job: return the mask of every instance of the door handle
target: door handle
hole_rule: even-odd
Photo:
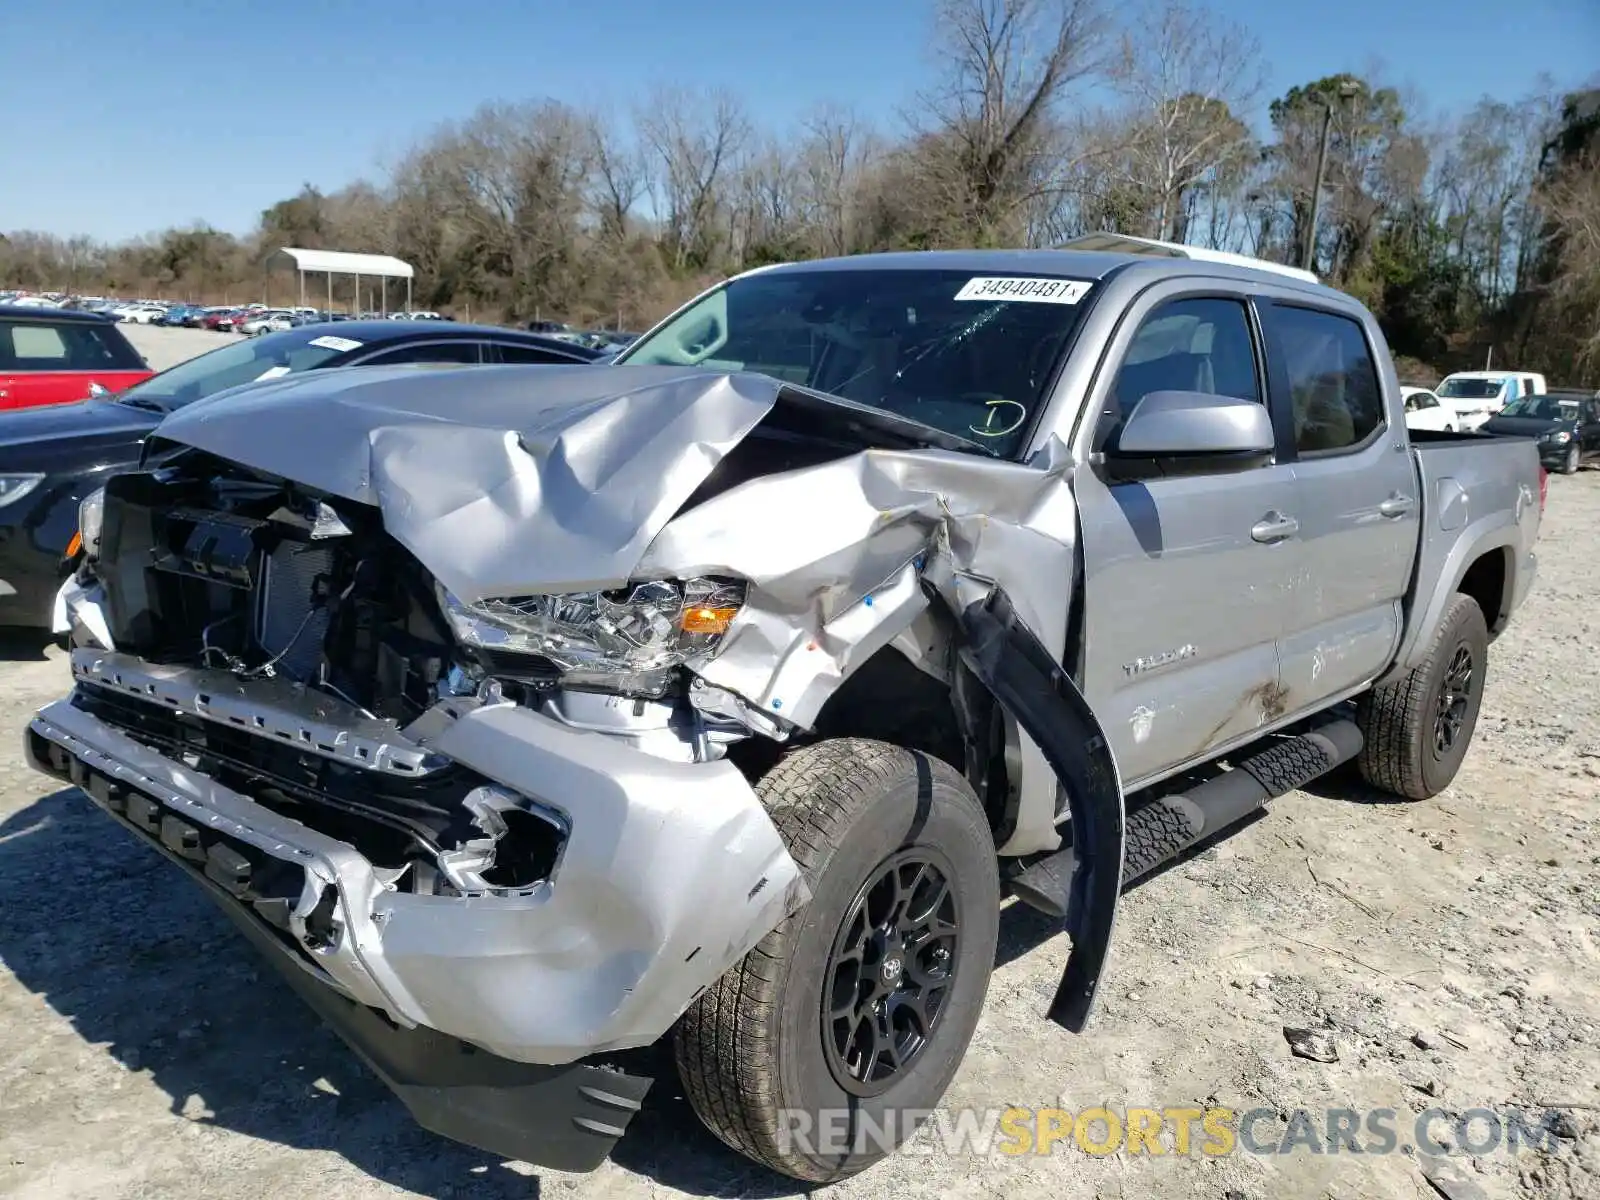
[[[1398,518],[1410,512],[1415,504],[1412,497],[1396,492],[1378,505],[1379,514],[1386,518]]]
[[[1251,537],[1258,542],[1272,544],[1294,536],[1299,530],[1298,521],[1273,509],[1251,527]]]

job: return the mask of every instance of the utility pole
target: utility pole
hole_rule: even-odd
[[[1333,106],[1329,102],[1325,108],[1312,197],[1308,231],[1303,248],[1302,268],[1308,270],[1313,269],[1321,199],[1333,113]]]
[[[1323,122],[1312,197],[1308,231],[1303,249],[1301,268],[1308,270],[1313,269],[1323,186],[1333,113],[1333,102],[1325,101]],[[1353,80],[1346,80],[1339,86],[1339,99],[1347,101],[1359,94],[1361,86]]]

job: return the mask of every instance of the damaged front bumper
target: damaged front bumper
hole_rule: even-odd
[[[558,1166],[594,1153],[586,1138],[577,1149],[544,1145],[548,1122],[529,1131],[528,1089],[541,1090],[562,1131],[595,1103],[612,1115],[582,1117],[609,1149],[649,1080],[588,1078],[591,1056],[657,1041],[696,996],[809,896],[798,869],[744,777],[729,762],[673,763],[639,752],[606,735],[574,730],[516,704],[453,700],[431,712],[409,743],[391,738],[385,762],[442,756],[565,816],[566,834],[554,872],[533,887],[459,895],[405,893],[356,846],[290,819],[93,714],[74,700],[113,682],[173,711],[209,707],[197,720],[240,723],[239,706],[227,707],[195,677],[183,688],[132,657],[82,648],[73,654],[80,691],[39,711],[26,732],[27,756],[35,768],[78,785],[99,805],[182,864],[289,974],[299,991],[369,1060],[429,1128],[498,1153]],[[258,706],[259,730],[314,746],[318,727],[308,715]],[[251,876],[264,868],[300,877],[277,909],[251,892]],[[478,1076],[483,1069],[508,1080],[509,1093]],[[310,753],[348,753],[349,745],[325,743]],[[469,1070],[460,1051],[482,1049]]]

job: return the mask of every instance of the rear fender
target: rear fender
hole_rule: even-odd
[[[1050,1018],[1076,1033],[1083,1029],[1091,1012],[1109,949],[1120,895],[1125,838],[1125,816],[1122,789],[1110,746],[1086,699],[1034,633],[1020,620],[1005,593],[997,588],[958,613],[962,660],[1018,725],[1034,740],[1068,795],[1075,863],[1065,927],[1073,945],[1049,1011]]]

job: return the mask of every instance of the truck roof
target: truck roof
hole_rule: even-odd
[[[1079,237],[1062,244],[1059,248],[1182,259],[1220,263],[1283,275],[1311,283],[1320,283],[1318,277],[1309,270],[1227,251],[1106,232],[1100,232]]]
[[[1158,252],[1150,247],[1166,248],[1169,244],[1149,243],[1144,239],[1119,239],[1121,235],[1094,235],[1106,238],[1104,249],[1073,245],[1060,248],[910,251],[864,254],[763,266],[744,274],[817,271],[946,269],[984,274],[1015,274],[1061,276],[1097,282],[1134,265],[1150,271],[1176,275],[1213,274],[1220,278],[1269,278],[1279,285],[1289,280],[1326,292],[1344,295],[1321,284],[1311,272],[1225,252],[1178,246],[1184,253]]]

